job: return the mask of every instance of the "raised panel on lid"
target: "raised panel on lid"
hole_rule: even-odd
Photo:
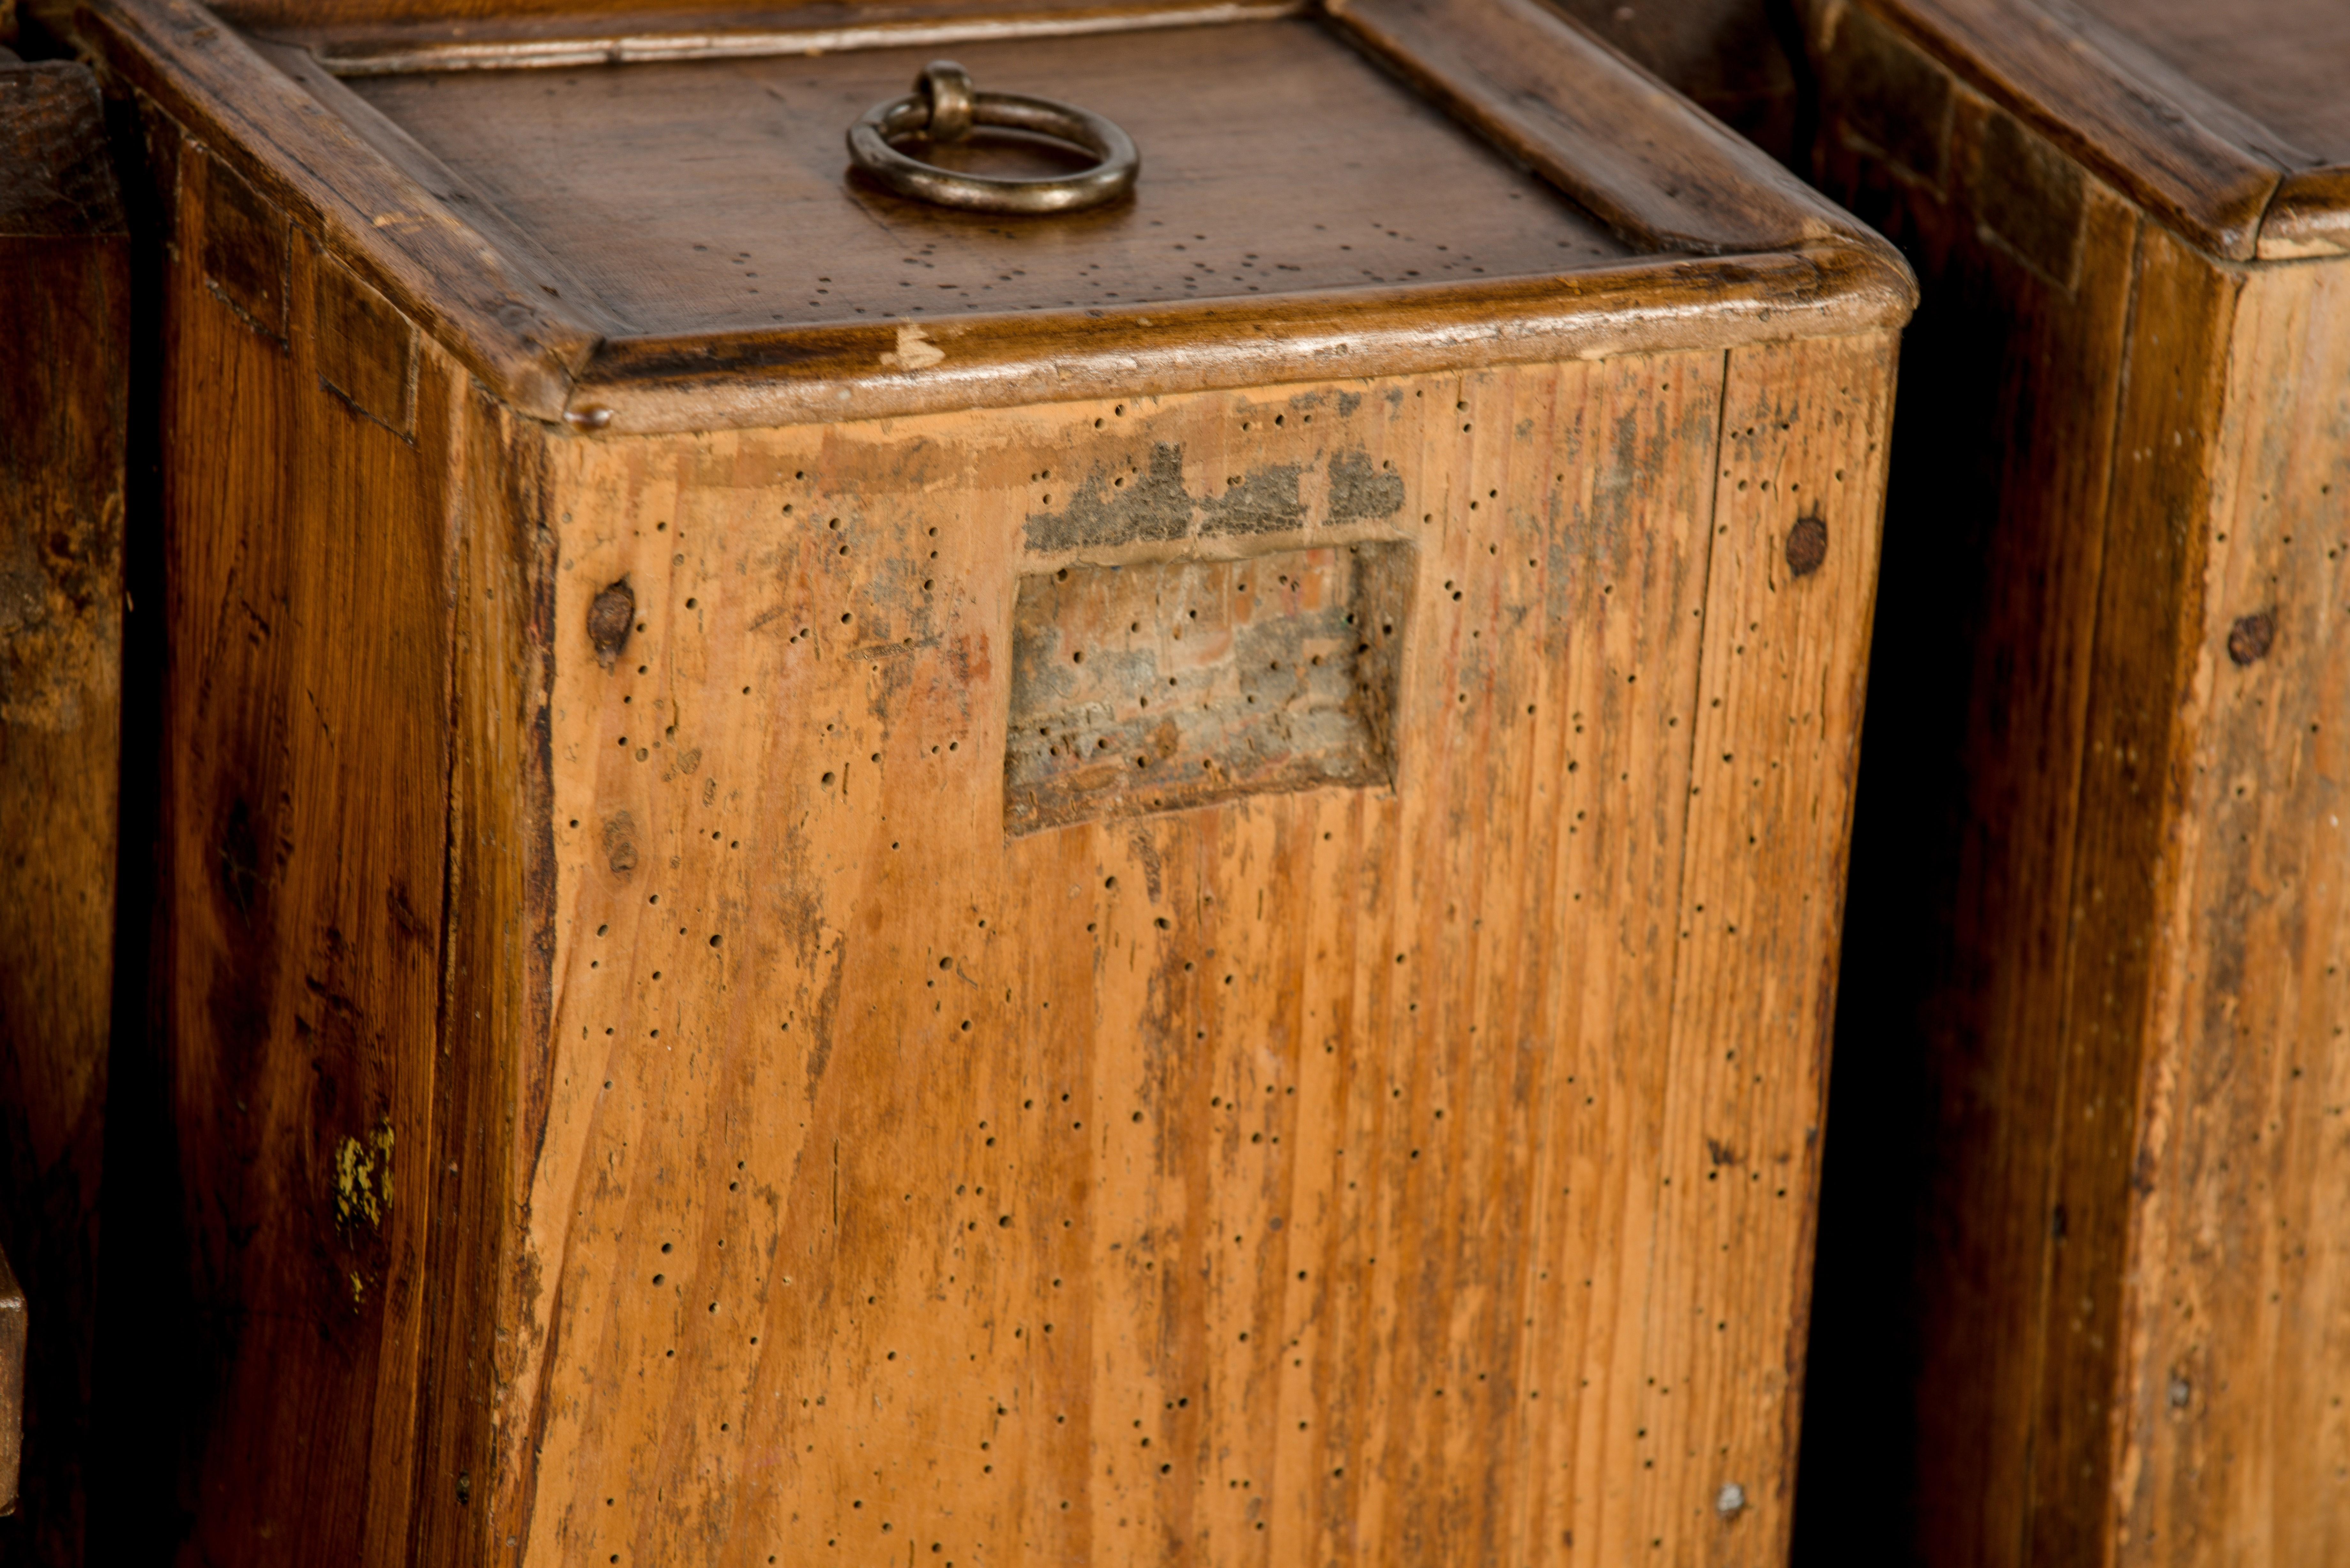
[[[594,291],[604,306],[640,333],[705,331],[1232,297],[1268,293],[1551,275],[1622,260],[1628,249],[1541,182],[1504,161],[1315,23],[1296,20],[795,57],[356,78],[348,85],[463,177]],[[973,215],[910,201],[847,174],[843,130],[874,103],[901,96],[928,59],[951,52],[983,88],[1038,94],[1107,113],[1134,137],[1144,161],[1135,200],[1090,212],[1044,217]],[[1044,171],[1047,153],[1003,132],[993,146],[964,156],[1003,172]]]

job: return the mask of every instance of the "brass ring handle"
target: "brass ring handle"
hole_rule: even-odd
[[[1049,213],[1079,210],[1109,202],[1131,191],[1139,170],[1139,155],[1131,139],[1116,124],[1097,114],[1047,99],[1015,94],[974,91],[968,73],[955,62],[940,60],[927,66],[909,97],[877,105],[848,129],[847,140],[853,162],[903,196],[967,211],[1001,213]],[[910,157],[891,144],[894,140],[925,133],[934,143],[962,140],[974,126],[1003,127],[1051,137],[1090,152],[1098,160],[1094,167],[1071,175],[1036,178],[995,177],[948,171]]]

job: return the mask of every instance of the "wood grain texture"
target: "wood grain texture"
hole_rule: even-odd
[[[2350,1423],[2341,1400],[2350,1371],[2350,1272],[2330,1205],[2343,1189],[2350,1003],[2344,992],[2342,690],[2350,652],[2345,617],[2345,495],[2349,495],[2350,271],[2331,265],[2259,268],[2241,286],[2228,365],[2227,412],[2210,468],[2213,496],[2189,691],[2194,746],[2175,773],[2183,844],[2169,1021],[2145,1071],[2131,1262],[2119,1342],[2128,1350],[2117,1387],[2116,1539],[2131,1562],[2326,1563],[2350,1551]]]
[[[214,45],[148,15],[110,47],[168,116],[192,106],[179,156],[169,429],[215,410],[234,439],[175,447],[166,970],[181,1165],[203,1316],[221,1376],[185,1413],[190,1561],[1659,1561],[1771,1564],[1784,1552],[1825,1030],[1881,489],[1892,332],[1911,298],[1906,271],[1811,199],[1636,94],[1659,155],[1722,176],[1716,218],[1752,209],[1752,254],[1608,257],[1581,274],[601,338],[555,381],[500,371],[445,301],[419,296],[418,250],[348,220],[354,189],[423,192],[446,213],[507,176],[438,169],[427,142],[282,51],[210,60]],[[1194,751],[1235,783],[1174,811],[1089,775],[1055,798],[1049,823],[1019,812],[1014,673],[1083,709],[1098,740],[1141,722],[1146,698],[1201,703]],[[1447,48],[1592,50],[1578,34],[1457,5],[1387,16],[1388,47],[1464,21]],[[1340,652],[1352,727],[1321,734],[1321,688],[1274,664]],[[285,60],[308,108],[228,101],[240,72]],[[510,219],[438,231],[536,257],[536,230]],[[1261,629],[1217,644],[1187,687],[1174,632]],[[1354,586],[1326,607],[1296,582],[1345,556]],[[286,1454],[260,1486],[227,1490],[243,1457]],[[1302,775],[1280,760],[1321,744],[1344,754]],[[1450,108],[1490,90],[1433,69]]]
[[[452,196],[429,188],[333,115],[194,0],[136,0],[127,6],[99,0],[84,14],[85,32],[112,74],[229,160],[228,168],[413,321],[440,338],[447,351],[518,406],[551,416],[559,411],[563,391],[601,334],[596,323],[560,306],[562,277],[548,275],[536,256],[485,243],[455,210]]]
[[[179,156],[179,208],[166,312],[169,376],[163,402],[169,639],[164,747],[164,895],[172,910],[156,959],[201,1350],[185,1504],[196,1522],[189,1551],[235,1556],[260,1541],[294,1557],[359,1555],[404,1525],[429,1168],[450,760],[447,555],[462,371],[435,356],[419,379],[414,443],[365,415],[321,382],[313,241],[291,229],[286,342],[268,337],[214,288],[202,271],[221,171],[199,148]]]
[[[1916,40],[1971,86],[2055,142],[2069,155],[2215,256],[2247,261],[2259,252],[2265,213],[2288,172],[2330,167],[2329,160],[2293,142],[2254,117],[2252,107],[2220,97],[2163,61],[2139,25],[2107,21],[2046,0],[1820,0],[1814,6],[1814,34],[1832,41],[1846,16],[1875,16]]]
[[[78,1563],[83,1537],[99,1222],[99,1185],[112,1002],[122,612],[129,243],[93,77],[78,66],[0,64],[0,1241],[40,1304],[41,1325],[26,1356],[22,1301],[15,1307],[15,1386],[5,1492],[19,1496],[16,1437],[29,1436],[21,1487],[25,1515],[0,1536],[0,1553],[12,1563]]]
[[[353,88],[559,256],[628,335],[736,331],[1156,304],[1398,284],[1554,275],[1623,261],[1628,248],[1526,174],[1457,132],[1442,114],[1313,22],[1298,20],[959,46],[957,57],[983,87],[1104,106],[1144,151],[1150,174],[1131,201],[1038,224],[951,212],[843,178],[842,130],[874,104],[900,97],[936,49],[867,49],[838,57],[650,64],[617,70],[434,74],[356,78]],[[993,166],[1014,164],[1018,148],[995,150]]]
[[[1840,837],[1872,547],[1884,340],[1746,355],[1692,356],[1104,406],[1105,430],[1057,411],[574,448],[556,621],[557,981],[549,1120],[531,1179],[526,1273],[543,1282],[516,1386],[538,1391],[529,1561],[604,1554],[823,1561],[837,1549],[1185,1559],[1406,1561],[1649,1549],[1773,1562],[1785,1529],[1792,1393]],[[1409,539],[1419,555],[1393,790],[1326,789],[1008,839],[1001,795],[1016,530],[1064,482],[1172,443],[1194,488],[1356,445],[1406,488],[1398,519],[1335,535]],[[625,576],[643,627],[611,674],[584,654],[587,599]],[[1807,503],[1842,523],[1820,576],[1791,578],[1784,535]],[[1745,423],[1711,472],[1723,400]],[[1755,889],[1811,880],[1819,891],[1771,908]],[[1692,744],[1723,781],[1691,790]]]
[[[1825,1562],[1891,1534],[1928,1563],[2310,1563],[2330,1561],[2350,1499],[2326,1402],[2342,1381],[2342,1284],[2314,1223],[2329,1182],[2324,1054],[2341,1006],[2323,972],[2336,950],[2324,719],[2316,711],[2341,651],[2325,617],[2345,424],[2325,369],[2345,352],[2334,262],[2234,266],[2186,242],[2157,207],[1984,93],[1929,43],[1855,9],[1821,35],[1823,183],[1905,247],[1931,300],[1908,343],[1877,691],[1862,797],[1814,1345],[1842,1349],[1814,1386],[1800,1553]],[[2262,685],[2287,604],[2302,627],[2293,698]],[[1903,121],[1891,85],[1941,78]],[[1907,1279],[1888,1300],[1887,1253],[1903,1256]]]
[[[1824,184],[1903,247],[1937,286],[1905,343],[1905,423],[1887,505],[1908,524],[1889,537],[1854,866],[1836,1112],[1828,1156],[1807,1467],[1822,1505],[1803,1514],[1804,1549],[1835,1554],[1887,1536],[1939,1543],[1950,1562],[1986,1561],[2022,1506],[2038,1291],[2044,1262],[2054,1059],[2039,1045],[2058,1030],[2084,741],[2081,732],[2104,549],[2103,510],[2143,217],[2103,183],[2083,175],[2069,275],[2053,276],[1985,219],[2031,205],[1992,150],[2032,133],[1975,93],[1950,86],[1939,191],[1882,146],[1923,141],[1833,100],[1825,117]],[[1914,1235],[1918,1251],[1888,1282],[1886,1237]],[[1867,1044],[1917,1041],[1921,1053]]]
[[[2350,54],[2350,11],[2305,0],[2238,0],[2223,11],[2178,0],[2078,0],[2082,9],[2140,42],[2168,66],[2270,129],[2317,163],[2350,164],[2350,113],[2330,66]]]
[[[2237,280],[2152,224],[2140,233],[2131,332],[2126,342],[2097,598],[2097,631],[2086,683],[2079,815],[2072,860],[2064,1012],[2049,1045],[2055,1053],[2045,1275],[2040,1311],[2026,1559],[2100,1560],[2112,1547],[2111,1509],[2122,1294],[2137,1264],[2128,1246],[2132,1201],[2149,1178],[2139,1164],[2142,1078],[2156,1043],[2171,1032],[2180,970],[2194,964],[2178,930],[2186,824],[2178,809],[2192,737],[2179,712],[2203,633],[2197,586],[2203,575],[2223,375]]]
[[[1503,0],[1473,5],[1443,0],[1333,0],[1331,15],[1397,68],[1451,99],[1462,118],[1557,184],[1589,212],[1651,248],[1711,254],[1837,240],[1871,249],[1876,241],[1812,197],[1794,177],[1741,145],[1726,129],[1698,115],[1675,115],[1665,136],[1632,140],[1619,135],[1621,125],[1662,99],[1653,82],[1610,53],[1570,45],[1580,31],[1535,0]]]

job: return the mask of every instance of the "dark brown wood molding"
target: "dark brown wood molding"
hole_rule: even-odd
[[[145,95],[352,268],[519,410],[543,419],[558,418],[575,369],[585,363],[602,333],[559,300],[559,285],[490,244],[467,219],[400,168],[257,52],[254,46],[194,0],[94,0],[80,12],[81,26],[112,75]],[[276,156],[265,160],[249,155],[247,146],[268,147]],[[309,171],[336,170],[331,181]]]
[[[1814,10],[1814,39],[1824,53],[1846,15],[1856,6],[1904,34],[1962,80],[2025,121],[2198,247],[2219,258],[2240,261],[2334,253],[2350,248],[2350,171],[2331,168],[2175,71],[2106,25],[2051,0],[1825,0]]]
[[[578,326],[600,337],[629,333],[633,328],[582,280],[510,219],[494,203],[369,102],[348,87],[305,48],[255,38],[252,46],[266,61],[332,112],[387,161],[475,230],[503,255],[519,259],[529,275],[569,309]]]

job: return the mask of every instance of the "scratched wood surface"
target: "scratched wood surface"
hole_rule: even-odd
[[[1930,283],[1905,360],[1905,450],[1897,469],[1876,683],[1910,699],[1874,709],[1859,826],[1814,1339],[1824,1366],[1809,1412],[1798,1553],[1824,1561],[1891,1535],[1929,1563],[2318,1563],[2338,1556],[2350,1516],[2350,1446],[2329,1401],[2345,1378],[2341,1263],[2324,1223],[2342,1050],[2334,766],[2322,707],[2345,654],[2331,609],[2345,425],[2329,368],[2347,353],[2338,261],[2227,265],[2173,228],[2147,173],[2117,185],[2043,130],[2074,113],[2077,137],[2097,132],[2099,106],[2050,94],[2022,103],[1981,88],[2015,61],[1929,51],[1892,6],[1836,10],[1820,24],[1823,183],[1904,245]],[[1887,1251],[1904,1261],[1888,1296]]]
[[[2241,285],[2229,350],[2224,421],[2211,454],[2210,537],[2190,649],[2191,747],[2174,776],[2182,801],[2178,906],[2164,1000],[2170,1007],[2141,1089],[2147,1199],[2130,1232],[2133,1258],[2120,1329],[2129,1352],[2114,1394],[2121,1433],[2119,1529],[2136,1561],[2324,1563],[2350,1555],[2349,1256],[2337,1215],[2350,1154],[2350,999],[2344,980],[2350,946],[2344,900],[2344,688],[2350,670],[2344,576],[2350,531],[2350,268],[2307,265],[2260,269]]]
[[[0,1238],[41,1314],[26,1356],[21,1303],[16,1313],[17,1413],[30,1439],[22,1473],[23,1517],[7,1525],[9,1560],[60,1564],[81,1560],[110,1018],[112,1014],[130,244],[92,75],[76,65],[0,63]],[[12,1499],[18,1471],[12,1447],[5,1465]]]

